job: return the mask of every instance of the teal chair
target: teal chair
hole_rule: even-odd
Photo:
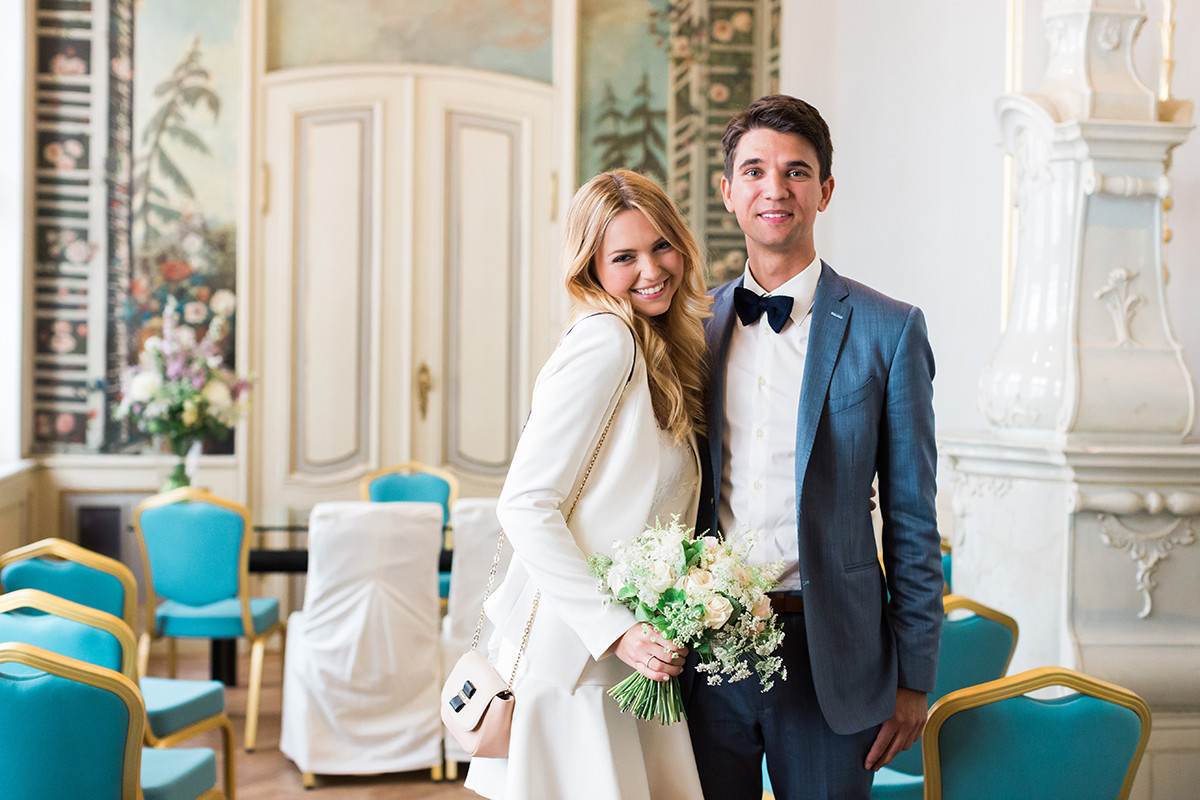
[[[0,591],[36,589],[115,616],[124,621],[131,632],[136,626],[136,583],[132,573],[124,564],[65,540],[49,538],[0,555]],[[235,769],[232,725],[225,713],[225,691],[221,682],[142,677],[138,682],[147,712],[148,724],[145,730],[145,744],[157,748],[172,747],[209,730],[220,730],[222,734],[226,792],[229,800],[235,800]],[[136,678],[131,662],[130,669],[121,670],[127,677]]]
[[[1015,620],[1000,612],[961,596],[947,595],[943,599],[945,609],[934,692],[929,696],[932,702],[953,691],[1002,677],[1007,670],[1017,643],[1018,627]],[[911,748],[898,754],[889,765],[876,772],[872,787],[872,800],[923,800],[924,782],[920,739]]]
[[[1150,733],[1151,717],[1147,704],[1134,692],[1068,669],[1045,667],[949,693],[932,706],[923,741],[927,800],[1096,800],[1100,798],[1128,799]],[[1029,693],[1051,687],[1070,689],[1069,694],[1048,699],[1029,697]]]
[[[943,593],[948,594],[953,593],[952,569],[952,549],[950,543],[943,539],[941,542],[941,559],[944,582]]]
[[[126,673],[132,672],[134,657],[134,636],[121,621],[111,615],[35,590],[20,590],[0,597],[0,641],[11,643],[0,647],[21,646],[47,652],[122,680],[133,689],[137,706],[128,710],[138,718],[130,724],[136,731],[141,745],[147,723],[145,709],[140,693]],[[144,800],[191,800],[226,796],[214,788],[217,778],[215,754],[208,748],[161,750],[147,746],[137,761],[134,790],[139,782]],[[79,768],[69,760],[77,754],[70,741],[72,733],[64,729],[65,718],[56,721],[38,720],[44,724],[40,741],[53,743],[53,759],[42,759],[42,764],[69,765],[71,770]],[[63,797],[124,796],[115,794],[58,794],[51,791],[58,778],[49,778],[50,784],[31,783],[23,790],[19,781],[10,781],[11,771],[3,771],[6,797]],[[8,754],[4,735],[21,726],[4,724],[0,739],[0,747]],[[10,678],[28,677],[32,670],[10,668]],[[83,719],[89,726],[92,720],[86,715]]]
[[[434,502],[442,505],[444,516],[443,554],[448,554],[453,548],[453,534],[451,524],[451,509],[459,494],[459,485],[457,479],[451,472],[414,461],[410,461],[371,473],[363,478],[360,484],[361,500],[376,502]],[[439,568],[439,595],[444,600],[448,599],[450,575],[449,567]]]
[[[247,753],[255,750],[265,645],[270,635],[286,636],[277,598],[250,598],[248,564],[251,524],[249,513],[245,506],[198,489],[185,487],[143,500],[135,512],[134,525],[142,552],[146,579],[146,627],[138,645],[138,671],[145,676],[151,642],[159,637],[168,639],[170,674],[174,677],[174,638],[247,638],[252,646],[244,744]]]

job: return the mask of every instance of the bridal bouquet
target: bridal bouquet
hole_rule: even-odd
[[[694,538],[694,529],[682,525],[676,515],[666,526],[658,522],[628,543],[616,543],[611,556],[596,552],[588,562],[599,583],[599,590],[634,612],[637,619],[656,628],[665,639],[694,651],[699,655],[698,672],[705,673],[710,684],[741,680],[756,674],[765,693],[772,687],[776,676],[787,679],[780,657],[772,655],[784,638],[766,593],[775,585],[778,569],[745,564],[750,545],[746,540],[735,543],[708,536]],[[636,672],[609,691],[625,710],[642,719],[655,719],[664,724],[673,724],[685,716],[678,679],[657,683]]]

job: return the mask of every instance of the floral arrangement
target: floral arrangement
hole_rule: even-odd
[[[167,438],[174,454],[181,460],[168,484],[187,485],[188,480],[181,461],[194,444],[205,438],[225,438],[244,412],[251,383],[223,365],[220,343],[227,331],[225,318],[219,314],[213,316],[203,337],[198,340],[194,328],[180,322],[179,306],[172,298],[165,307],[162,319],[162,335],[146,339],[137,365],[127,368],[122,375],[122,399],[113,416],[118,420],[131,419],[139,430]]]
[[[658,521],[628,543],[616,542],[611,556],[596,552],[588,562],[609,602],[617,602],[632,610],[639,621],[652,625],[677,647],[686,646],[700,655],[696,670],[706,675],[710,684],[742,680],[756,674],[765,693],[773,686],[775,677],[787,678],[780,656],[772,655],[784,638],[766,593],[775,585],[780,565],[765,567],[745,563],[752,544],[747,536],[733,542],[710,536],[695,537],[695,530],[681,524],[677,514],[665,526]],[[636,672],[609,691],[625,710],[642,719],[654,719],[670,725],[685,717],[678,679],[657,683]]]

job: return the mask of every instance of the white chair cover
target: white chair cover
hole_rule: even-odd
[[[464,498],[456,501],[450,511],[454,538],[454,551],[446,615],[443,620],[442,639],[445,662],[443,674],[447,674],[459,657],[470,648],[501,529],[496,513],[497,500],[493,498]],[[468,761],[470,757],[450,735],[445,737],[446,757],[448,761]],[[506,542],[496,577],[496,586],[503,580],[513,549]],[[485,653],[491,634],[491,625],[486,621],[479,644]]]
[[[290,615],[285,658],[280,749],[303,772],[319,774],[369,774],[420,769],[441,764],[443,731],[438,707],[441,684],[437,560],[441,545],[444,513],[441,504],[409,502],[334,502],[317,504],[310,517],[308,578],[303,609]]]

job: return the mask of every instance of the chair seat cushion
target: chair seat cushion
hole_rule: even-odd
[[[215,786],[217,778],[215,753],[210,749],[204,748],[185,749],[181,748],[143,748],[140,777],[144,800],[192,800]]]
[[[190,606],[172,601],[163,601],[156,610],[156,624],[160,635],[175,637],[214,638],[237,638],[245,635],[241,618],[241,604],[235,597],[202,606]],[[279,606],[276,598],[251,598],[249,602],[255,633],[261,633],[279,621]]]
[[[139,680],[139,686],[145,702],[146,711],[152,732],[158,737],[170,735],[198,722],[222,714],[225,706],[224,686],[219,681],[193,680],[182,680],[146,677]]]
[[[876,772],[873,781],[871,795],[872,800],[922,800],[924,796],[924,782],[923,775],[913,775],[889,768],[885,766]]]

